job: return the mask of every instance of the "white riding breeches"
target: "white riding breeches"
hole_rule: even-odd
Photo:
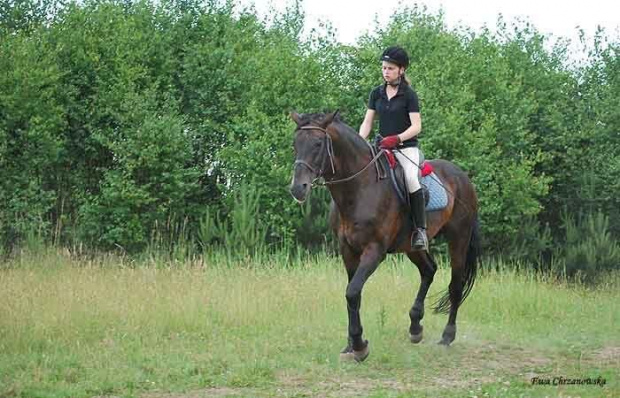
[[[404,170],[406,183],[409,193],[413,193],[420,189],[421,187],[419,180],[420,170],[419,166],[420,156],[419,148],[415,147],[408,147],[404,148],[400,148],[394,151],[394,154]]]

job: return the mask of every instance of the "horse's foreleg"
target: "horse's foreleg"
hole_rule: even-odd
[[[360,316],[361,298],[361,294],[364,284],[376,269],[385,256],[385,253],[378,244],[372,244],[365,248],[360,257],[359,265],[353,274],[349,274],[350,278],[346,291],[347,306],[349,323],[348,330],[350,351],[341,353],[341,358],[346,359],[351,358],[357,361],[362,361],[368,356],[368,341],[363,340],[363,329]]]
[[[407,254],[411,261],[415,263],[419,270],[421,279],[420,286],[414,303],[409,313],[411,321],[409,330],[410,334],[410,339],[412,343],[418,343],[422,340],[423,334],[423,328],[420,322],[423,318],[424,314],[424,302],[429,289],[432,282],[437,268],[435,263],[429,253],[425,252],[411,252]]]
[[[344,263],[348,278],[348,282],[347,285],[350,284],[358,268],[360,261],[360,254],[353,251],[347,243],[343,240],[341,240],[340,245],[340,252],[343,258]],[[352,342],[351,337],[348,337],[348,343],[346,347],[341,351],[341,357],[342,355],[344,360],[346,358],[343,357],[353,353]],[[351,317],[349,311],[349,325],[351,322]]]

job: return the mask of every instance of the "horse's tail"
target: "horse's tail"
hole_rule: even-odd
[[[481,254],[480,241],[480,236],[478,216],[476,215],[466,255],[463,279],[463,289],[461,298],[458,304],[460,306],[464,301],[472,290],[477,274],[478,260]],[[446,291],[444,295],[436,302],[434,309],[435,313],[439,313],[448,314],[451,307],[449,291]]]
[[[477,214],[473,226],[465,263],[465,269],[463,293],[459,305],[467,298],[473,287],[477,274],[479,258],[481,254],[479,223]]]

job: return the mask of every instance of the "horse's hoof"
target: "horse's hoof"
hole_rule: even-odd
[[[354,361],[359,363],[364,361],[368,357],[369,353],[368,341],[365,341],[366,345],[362,350],[358,351],[349,348],[344,351],[340,353],[340,360],[344,362],[350,362]]]
[[[422,340],[423,336],[423,326],[418,324],[416,325],[411,327],[409,330],[410,341],[414,344],[418,343]]]
[[[443,335],[441,340],[437,343],[440,345],[442,345],[446,347],[449,347],[450,345],[455,339],[454,337]]]
[[[456,326],[454,325],[447,325],[443,333],[442,334],[442,338],[440,342],[438,342],[438,344],[443,345],[447,347],[448,346],[455,340],[456,334]]]
[[[410,334],[410,339],[411,343],[415,344],[420,343],[423,338],[423,332],[421,332],[417,334]]]

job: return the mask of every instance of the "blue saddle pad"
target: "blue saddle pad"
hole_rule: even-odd
[[[426,176],[421,179],[421,184],[425,185],[428,189],[430,198],[426,208],[427,211],[435,211],[444,209],[448,203],[448,199],[447,192],[436,173],[434,172]]]

